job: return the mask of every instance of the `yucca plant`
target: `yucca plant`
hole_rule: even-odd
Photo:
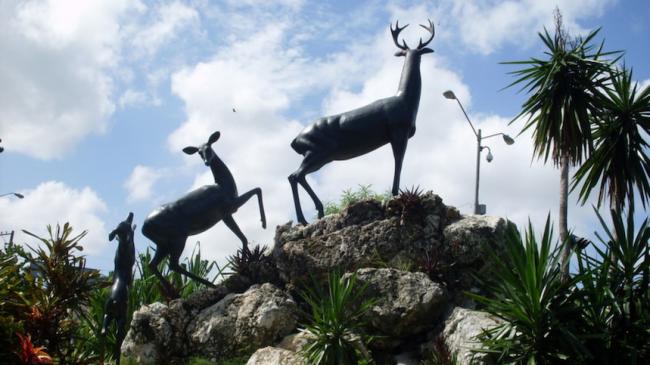
[[[309,334],[307,345],[303,348],[302,353],[309,365],[332,365],[370,363],[372,359],[365,346],[371,339],[365,335],[365,322],[363,317],[371,308],[374,303],[372,299],[363,299],[366,286],[357,284],[356,273],[344,278],[336,271],[329,274],[327,284],[325,289],[315,280],[312,287],[305,288],[301,293],[301,297],[306,301],[310,308],[304,330]]]
[[[586,352],[569,319],[580,314],[572,299],[571,290],[577,280],[561,281],[560,254],[561,245],[554,245],[552,228],[548,217],[541,240],[536,239],[531,223],[523,239],[514,225],[507,226],[504,242],[504,252],[499,255],[494,250],[490,253],[493,271],[490,275],[485,275],[477,278],[486,295],[466,294],[485,306],[484,310],[502,319],[503,323],[484,332],[480,338],[484,346],[481,351],[493,353],[498,357],[498,363],[529,364],[551,364],[562,363],[579,354]]]
[[[596,234],[600,242],[590,247],[597,254],[593,256],[588,255],[586,249],[578,254],[578,269],[581,274],[578,289],[578,298],[582,313],[579,326],[585,337],[591,353],[590,363],[613,364],[617,363],[638,364],[647,363],[650,359],[650,254],[648,246],[650,239],[650,224],[647,218],[641,223],[641,227],[636,231],[633,215],[629,213],[626,220],[612,209],[612,229],[608,228],[602,217],[596,212],[605,235]]]

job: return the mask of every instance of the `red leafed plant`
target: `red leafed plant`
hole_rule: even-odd
[[[40,346],[37,347],[32,343],[30,335],[24,336],[17,332],[19,339],[20,350],[15,353],[20,358],[21,364],[28,365],[53,364],[53,361],[49,354],[44,351],[45,348]]]

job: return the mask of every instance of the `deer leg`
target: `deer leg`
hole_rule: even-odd
[[[166,249],[159,245],[157,245],[156,253],[153,258],[149,264],[149,268],[153,271],[154,275],[158,278],[165,292],[165,295],[171,298],[178,298],[179,296],[177,291],[164,277],[158,269],[158,266],[167,254]]]
[[[114,356],[116,361],[116,365],[120,365],[121,350],[121,346],[124,339],[126,335],[126,318],[120,318],[117,322],[117,327],[118,327],[116,340],[114,352]]]
[[[235,210],[240,207],[248,201],[253,195],[257,195],[262,225],[263,228],[266,228],[266,219],[265,214],[262,197],[262,191],[259,187],[251,190],[247,192],[236,198],[234,202],[234,206]],[[225,223],[225,218],[224,221]]]
[[[207,286],[213,288],[217,288],[213,283],[190,272],[183,268],[179,263],[180,258],[186,242],[182,242],[182,245],[178,245],[179,249],[178,249],[170,254],[169,266],[170,270],[172,270],[186,276]]]
[[[323,218],[324,214],[324,210],[322,202],[320,200],[306,180],[305,176],[302,176],[302,178],[298,180],[299,183],[305,190],[312,199],[318,212],[318,219]]]
[[[320,219],[324,215],[322,203],[307,182],[305,176],[310,173],[317,171],[325,164],[330,161],[322,157],[309,152],[307,152],[303,161],[298,169],[288,177],[291,185],[298,222],[305,225],[307,224],[302,211],[300,204],[297,186],[298,182],[303,187],[312,199],[318,211],[319,217]]]
[[[392,195],[395,196],[399,194],[399,189],[401,172],[403,160],[405,153],[408,141],[408,134],[406,133],[398,132],[391,135],[391,145],[394,157],[395,164],[394,175],[392,190]]]
[[[228,215],[230,216],[225,216],[222,220],[231,231],[241,240],[243,247],[243,253],[245,253],[250,252],[248,248],[248,241],[244,234],[243,234],[232,216],[233,215]]]
[[[105,305],[102,330],[101,331],[101,335],[104,336],[107,334],[110,323],[112,320],[112,307],[113,301],[110,295],[105,304]]]

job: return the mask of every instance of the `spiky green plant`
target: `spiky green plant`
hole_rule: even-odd
[[[301,297],[307,302],[310,308],[305,325],[305,330],[309,335],[307,344],[301,352],[309,365],[323,365],[356,364],[372,360],[366,349],[366,345],[370,339],[365,333],[365,322],[363,318],[364,314],[369,311],[374,303],[373,299],[364,299],[363,295],[366,289],[366,285],[358,286],[355,273],[348,277],[343,277],[336,271],[329,274],[326,289],[315,281],[312,287],[305,288],[301,293]]]
[[[485,352],[496,353],[499,363],[530,364],[553,364],[565,362],[574,354],[586,352],[569,320],[580,314],[571,299],[571,289],[575,283],[575,278],[565,282],[561,280],[560,261],[560,246],[554,246],[552,228],[548,217],[541,240],[536,239],[531,223],[523,238],[514,225],[508,225],[504,242],[504,252],[499,255],[493,250],[491,254],[493,273],[477,278],[487,295],[467,294],[485,306],[484,310],[502,319],[503,323],[485,332],[481,337]]]
[[[650,239],[650,223],[647,217],[641,224],[640,228],[636,231],[633,215],[629,214],[626,221],[621,215],[611,210],[612,229],[608,228],[602,217],[597,213],[605,235],[596,234],[600,242],[591,244],[591,250],[581,250],[578,255],[578,269],[581,274],[576,297],[581,310],[581,316],[577,317],[578,327],[582,332],[591,354],[588,363],[612,364],[617,363],[640,364],[650,361],[650,250],[648,246]],[[595,255],[588,255],[589,251],[595,252]]]
[[[513,119],[512,123],[525,116],[525,124],[521,132],[532,130],[534,146],[533,155],[547,162],[550,158],[560,169],[560,193],[559,232],[561,241],[566,241],[568,237],[567,213],[568,205],[569,167],[579,165],[592,148],[593,141],[591,131],[592,116],[598,111],[598,103],[596,99],[600,89],[608,83],[611,66],[618,58],[611,60],[604,59],[617,52],[603,52],[603,44],[596,46],[591,44],[600,30],[591,31],[585,38],[570,39],[563,28],[561,13],[556,9],[556,30],[552,37],[546,29],[538,35],[546,47],[545,58],[534,58],[525,61],[505,62],[505,64],[519,65],[524,68],[511,72],[517,79],[508,86],[521,85],[521,89],[530,95],[523,105],[520,113]],[[569,272],[570,246],[564,245],[562,264],[564,278],[568,278]]]

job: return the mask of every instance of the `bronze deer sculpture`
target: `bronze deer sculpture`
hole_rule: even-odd
[[[300,167],[288,177],[292,190],[298,223],[307,224],[300,205],[297,184],[301,185],[313,200],[320,218],[324,216],[323,205],[306,180],[306,175],[316,171],[326,164],[335,160],[347,160],[370,152],[388,143],[391,145],[395,162],[392,195],[398,195],[402,164],[409,138],[413,136],[416,129],[415,125],[421,91],[420,56],[434,51],[426,47],[435,36],[434,24],[429,19],[429,26],[420,25],[430,33],[430,37],[424,42],[420,39],[417,49],[410,49],[402,38],[401,46],[398,40],[399,34],[408,24],[400,28],[397,21],[394,28],[390,28],[394,43],[399,49],[395,56],[404,56],[405,60],[397,93],[393,96],[378,100],[366,106],[343,113],[321,118],[302,130],[292,142],[291,147],[304,157]]]
[[[209,287],[215,287],[212,283],[191,273],[179,265],[179,260],[185,246],[188,236],[197,234],[205,231],[221,221],[241,240],[244,252],[248,252],[248,241],[236,223],[232,215],[253,196],[257,195],[261,218],[262,227],[266,229],[266,222],[261,189],[255,188],[240,196],[234,179],[228,168],[210,146],[220,138],[220,132],[216,131],[209,137],[208,142],[198,147],[189,146],[183,149],[184,153],[191,155],[198,152],[206,166],[210,167],[216,184],[203,186],[188,193],[176,201],[162,206],[152,212],[146,219],[143,225],[142,232],[145,236],[155,243],[157,247],[155,255],[149,265],[162,284],[169,297],[175,297],[179,294],[162,275],[158,269],[158,265],[165,257],[169,257],[169,268],[193,279]]]
[[[136,226],[132,225],[133,219],[133,213],[129,213],[127,219],[119,224],[109,235],[109,241],[114,240],[117,236],[118,244],[114,260],[113,284],[109,298],[106,300],[101,335],[106,335],[108,328],[113,320],[116,322],[117,332],[116,342],[114,350],[114,356],[116,360],[116,364],[120,365],[120,347],[126,335],[128,295],[128,291],[131,287],[133,279],[133,268],[135,261],[134,233]]]

